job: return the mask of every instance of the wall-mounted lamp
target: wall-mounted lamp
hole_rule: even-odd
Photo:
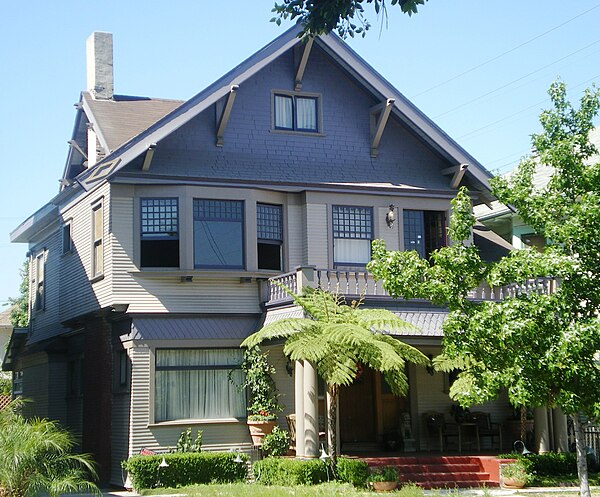
[[[395,210],[395,206],[392,204],[389,205],[389,210],[386,215],[385,219],[388,227],[392,228],[396,218],[394,210]]]
[[[426,367],[426,370],[428,374],[432,376],[435,374],[435,370],[432,362],[433,358],[433,356],[432,354],[428,354],[429,363]]]
[[[287,374],[291,377],[293,373],[293,365],[292,361],[288,358],[285,367]]]

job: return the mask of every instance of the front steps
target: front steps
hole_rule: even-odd
[[[402,483],[411,482],[425,489],[444,488],[499,487],[496,468],[495,458],[482,456],[416,456],[414,457],[370,457],[362,458],[370,467],[385,466],[393,466],[397,468]]]

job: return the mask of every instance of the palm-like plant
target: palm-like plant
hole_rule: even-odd
[[[62,493],[85,492],[101,493],[96,485],[87,479],[96,477],[94,465],[89,455],[70,453],[75,444],[73,436],[68,432],[62,429],[54,422],[44,419],[26,419],[18,413],[20,403],[14,401],[0,413],[0,497],[26,497],[46,494],[50,497],[55,497]]]
[[[282,352],[292,360],[304,360],[314,364],[319,375],[325,382],[332,401],[328,415],[328,427],[331,434],[331,448],[335,457],[337,435],[335,430],[337,414],[336,405],[340,387],[351,385],[357,376],[359,365],[365,365],[381,373],[395,395],[405,395],[409,387],[405,371],[406,361],[421,365],[429,365],[429,359],[415,348],[385,333],[390,332],[402,333],[417,330],[414,326],[402,320],[388,310],[360,308],[362,301],[352,301],[349,306],[342,296],[321,290],[309,289],[302,295],[297,295],[286,289],[297,305],[305,311],[306,318],[287,318],[269,324],[250,336],[242,343],[242,347],[253,347],[265,341],[275,339],[286,339]]]

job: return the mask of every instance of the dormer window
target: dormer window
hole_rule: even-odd
[[[316,95],[289,93],[280,93],[274,93],[274,110],[273,115],[274,117],[273,126],[275,130],[315,133],[319,133],[319,97]]]

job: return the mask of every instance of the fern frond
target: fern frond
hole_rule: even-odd
[[[392,312],[384,309],[361,309],[356,312],[356,318],[368,328],[377,332],[390,332],[399,333],[422,334],[422,330],[419,328],[401,319]]]
[[[274,322],[267,325],[245,339],[241,345],[242,347],[251,348],[265,341],[280,338],[286,338],[299,332],[309,331],[316,326],[316,322],[306,318],[286,318]]]

